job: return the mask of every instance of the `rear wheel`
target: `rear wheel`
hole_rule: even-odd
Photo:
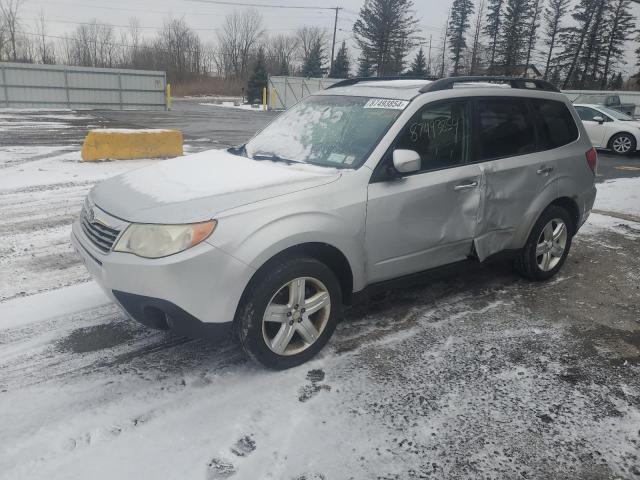
[[[542,214],[536,223],[525,246],[516,260],[514,265],[517,272],[527,279],[538,281],[546,280],[554,276],[561,268],[565,261],[570,249],[574,227],[569,213],[563,208],[556,206],[550,206]]]
[[[626,133],[620,133],[613,136],[610,141],[610,147],[613,152],[618,155],[627,155],[632,153],[636,151],[637,145],[636,139],[633,135]]]
[[[333,272],[324,264],[312,258],[296,257],[284,259],[276,264],[273,263],[259,271],[249,287],[238,310],[236,321],[239,338],[244,349],[250,356],[269,368],[284,369],[299,365],[309,360],[321,350],[331,337],[342,312],[342,299],[340,286]]]

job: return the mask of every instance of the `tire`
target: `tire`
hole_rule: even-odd
[[[527,241],[514,263],[515,271],[525,278],[534,281],[545,281],[556,275],[563,265],[570,250],[572,238],[575,231],[575,226],[571,216],[565,209],[558,206],[549,206],[540,216],[533,228]]]
[[[634,136],[628,133],[617,133],[610,139],[609,146],[612,152],[617,155],[629,155],[635,152],[637,148],[637,144],[636,140]]]
[[[250,357],[269,368],[279,370],[291,368],[307,362],[323,348],[331,337],[342,314],[342,295],[340,285],[334,273],[326,265],[315,259],[307,257],[286,257],[270,262],[256,273],[241,300],[235,320],[236,331],[242,347]],[[271,313],[267,322],[267,306]],[[310,315],[307,310],[315,309]]]

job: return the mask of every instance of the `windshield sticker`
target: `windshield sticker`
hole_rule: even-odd
[[[333,153],[328,156],[327,161],[331,163],[339,164],[343,163],[345,159],[345,155],[337,153]]]
[[[404,100],[382,99],[370,99],[364,106],[365,109],[373,108],[384,109],[392,109],[401,110],[405,109],[409,102]]]

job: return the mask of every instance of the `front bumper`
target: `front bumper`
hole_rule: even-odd
[[[71,239],[73,245],[91,274],[110,297],[133,319],[153,328],[170,329],[182,335],[220,340],[228,335],[241,296],[255,270],[231,256],[205,242],[183,252],[160,259],[144,259],[131,254],[116,252],[103,253],[92,244],[77,221],[73,225]]]

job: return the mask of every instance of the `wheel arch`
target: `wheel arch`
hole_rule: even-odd
[[[273,255],[267,260],[255,271],[245,287],[240,299],[236,308],[236,318],[239,309],[244,302],[247,294],[258,277],[258,274],[283,259],[292,256],[311,257],[325,264],[336,276],[341,288],[343,302],[347,304],[351,302],[353,295],[353,289],[354,275],[351,267],[344,253],[336,247],[327,243],[319,242],[305,242],[288,247]]]
[[[635,139],[636,145],[636,149],[637,151],[639,144],[640,146],[640,136],[629,131],[623,130],[624,131],[619,131],[612,134],[609,137],[606,144],[606,148],[610,150],[612,149],[612,142],[615,137],[622,134],[626,134],[630,136]]]
[[[538,203],[535,214],[531,216],[525,214],[519,233],[515,236],[516,241],[511,248],[516,249],[522,248],[526,243],[536,223],[545,210],[552,206],[558,206],[565,209],[569,214],[573,222],[572,229],[572,236],[576,233],[580,220],[580,209],[575,199],[568,196],[562,196],[551,200],[547,198],[545,203]]]
[[[555,200],[548,205],[545,210],[551,206],[558,206],[566,210],[569,214],[573,223],[571,226],[572,228],[571,234],[574,235],[577,231],[578,227],[580,223],[580,210],[577,203],[574,198],[564,196],[566,197],[561,197]]]

